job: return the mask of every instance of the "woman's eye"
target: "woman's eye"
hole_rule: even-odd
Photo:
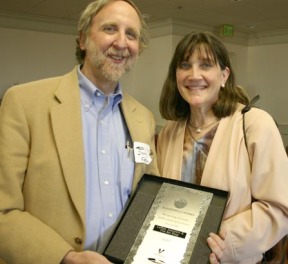
[[[202,63],[201,66],[202,68],[207,69],[212,67],[214,66],[210,63]]]
[[[186,62],[182,62],[182,64],[181,62],[179,67],[182,69],[188,69],[190,67],[190,63]]]

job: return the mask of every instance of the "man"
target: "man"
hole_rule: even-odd
[[[138,9],[130,0],[98,0],[89,4],[79,20],[77,44],[77,57],[80,63],[73,71],[63,76],[16,86],[7,90],[2,103],[0,114],[0,226],[0,257],[10,264],[17,263],[41,264],[50,263],[102,263],[111,263],[101,255],[116,222],[132,191],[144,173],[159,175],[155,154],[154,137],[155,123],[152,113],[134,99],[122,92],[118,79],[133,66],[132,65],[147,44],[145,24]],[[147,149],[139,156],[134,154],[135,145]]]

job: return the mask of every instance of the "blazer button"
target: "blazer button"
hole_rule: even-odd
[[[82,242],[83,242],[81,238],[77,237],[73,240],[78,244],[82,244]]]

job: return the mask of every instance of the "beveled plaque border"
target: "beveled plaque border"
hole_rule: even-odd
[[[203,222],[192,254],[190,260],[190,261],[185,264],[202,264],[209,263],[208,259],[210,251],[206,241],[210,232],[218,232],[228,198],[228,192],[220,190],[197,185],[171,179],[145,174],[140,181],[123,214],[114,232],[110,241],[105,249],[104,254],[110,261],[116,264],[123,264],[130,251],[155,198],[162,185],[163,182],[177,185],[213,193],[213,197]]]

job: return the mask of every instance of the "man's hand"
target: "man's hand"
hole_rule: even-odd
[[[113,264],[107,260],[104,256],[99,254],[99,253],[91,251],[75,252],[77,251],[69,251],[63,259],[61,263],[62,264]]]

